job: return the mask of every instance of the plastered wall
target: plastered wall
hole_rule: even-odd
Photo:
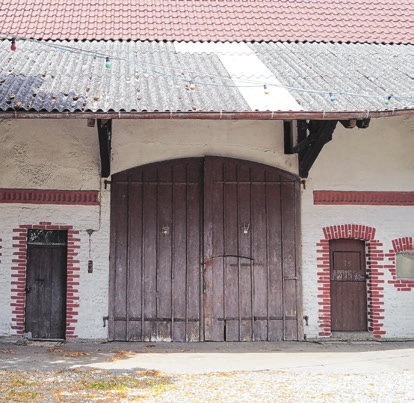
[[[306,337],[318,337],[321,332],[321,323],[319,311],[321,304],[321,292],[318,276],[322,256],[318,251],[318,243],[325,238],[323,228],[340,225],[351,224],[371,227],[375,229],[375,238],[378,242],[380,266],[393,266],[386,254],[393,248],[393,240],[403,237],[414,237],[414,206],[322,205],[313,205],[313,191],[318,190],[371,191],[414,191],[414,161],[412,154],[414,147],[414,117],[402,117],[389,119],[378,119],[372,120],[369,128],[364,130],[352,129],[344,129],[339,125],[333,136],[333,140],[325,146],[310,172],[310,177],[306,181],[306,189],[302,191],[302,237],[304,312],[309,318],[309,326],[305,326]],[[388,282],[393,280],[390,268],[382,267],[381,271],[383,311],[379,320],[384,338],[406,337],[410,338],[414,337],[414,323],[412,319],[412,310],[414,306],[414,291],[400,291],[393,285]]]
[[[225,156],[244,159],[271,165],[292,172],[297,173],[297,159],[295,155],[284,155],[283,126],[282,121],[232,121],[186,120],[182,121],[166,120],[152,121],[148,120],[136,121],[113,121],[113,157],[112,172],[116,173],[134,166],[170,159],[190,157],[198,157],[208,155]]]

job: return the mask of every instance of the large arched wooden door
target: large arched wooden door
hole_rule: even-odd
[[[276,168],[241,160],[213,157],[167,161],[136,168],[113,175],[111,193],[111,246],[109,336],[110,340],[235,341],[272,340],[296,340],[303,338],[301,304],[301,280],[298,260],[299,236],[299,183],[296,177]]]

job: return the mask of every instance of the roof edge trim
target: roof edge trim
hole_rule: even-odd
[[[359,119],[414,115],[414,109],[394,109],[396,110],[374,111],[333,111],[329,112],[321,111],[275,111],[237,112],[59,112],[9,112],[11,111],[0,112],[0,119],[161,119],[182,120],[186,119],[205,120],[282,120],[311,119],[328,120]]]

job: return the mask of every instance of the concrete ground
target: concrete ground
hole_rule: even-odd
[[[84,342],[80,341],[63,343],[55,342],[39,342],[0,338],[0,370],[52,370],[82,368],[101,369],[117,372],[148,370],[156,370],[168,374],[198,374],[216,372],[273,370],[338,374],[352,373],[357,374],[368,374],[389,372],[414,371],[414,341],[355,341],[351,342],[337,341],[297,342],[211,343],[158,343]]]

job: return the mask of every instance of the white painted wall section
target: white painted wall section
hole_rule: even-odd
[[[284,155],[283,121],[226,121],[192,120],[179,121],[175,120],[141,120],[137,122],[129,120],[121,120],[113,122],[112,173],[123,171],[132,167],[149,163],[177,158],[198,157],[207,155],[224,156],[249,160],[274,166],[297,174],[297,155]]]
[[[317,279],[317,243],[324,238],[322,228],[342,224],[354,224],[370,226],[376,228],[376,238],[384,245],[380,247],[386,254],[393,248],[392,240],[403,237],[414,237],[414,206],[313,205],[313,190],[380,191],[414,191],[414,160],[412,156],[414,148],[414,117],[401,117],[388,119],[373,119],[368,130],[345,129],[339,124],[333,136],[333,140],[325,146],[310,171],[310,176],[306,181],[306,190],[302,190],[302,252],[304,315],[309,316],[309,325],[304,328],[307,337],[317,337],[319,331],[318,312],[319,307],[317,295],[319,294]],[[383,328],[386,332],[385,338],[394,338],[399,337],[414,338],[414,323],[411,312],[414,306],[414,290],[402,292],[397,290],[392,284],[387,284],[392,277],[388,269],[384,269],[384,324]],[[390,264],[385,259],[384,264]]]

